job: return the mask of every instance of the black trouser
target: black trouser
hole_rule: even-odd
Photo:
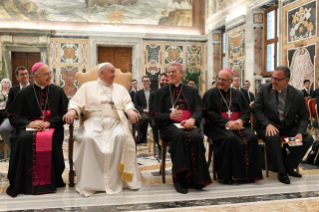
[[[158,146],[158,150],[159,150],[158,154],[161,155],[161,146],[159,144],[158,129],[157,125],[155,123],[153,119],[150,123],[151,126],[153,131],[154,141],[157,145]]]
[[[282,173],[286,171],[285,166],[296,169],[300,163],[306,153],[310,147],[313,143],[314,139],[309,133],[305,132],[303,135],[303,146],[297,146],[291,147],[285,144],[285,148],[288,148],[290,153],[287,155],[282,152],[280,136],[288,136],[292,137],[296,136],[296,132],[294,131],[279,130],[279,134],[272,136],[266,136],[266,129],[257,129],[258,135],[262,137],[266,141],[268,156],[268,161],[270,162],[269,169]]]
[[[141,113],[142,121],[140,128],[140,133],[142,134],[138,136],[141,138],[140,144],[141,143],[146,143],[147,139],[147,130],[149,122],[150,119],[148,114],[146,113]]]

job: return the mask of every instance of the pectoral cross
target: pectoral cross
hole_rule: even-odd
[[[112,100],[108,103],[110,104],[112,109],[113,109],[114,103]]]
[[[173,105],[171,109],[169,110],[171,111],[175,111],[173,110],[175,109]]]
[[[228,118],[231,118],[232,113],[229,109],[226,113],[228,116]]]

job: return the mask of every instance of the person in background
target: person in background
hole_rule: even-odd
[[[7,78],[5,78],[1,80],[0,87],[0,120],[0,125],[7,117],[6,112],[5,110],[8,97],[8,93],[10,88],[11,88],[11,81]]]
[[[304,97],[311,97],[314,92],[314,91],[310,89],[310,80],[306,79],[305,81],[304,79],[304,89],[302,89],[302,90]]]
[[[247,91],[249,99],[249,103],[253,102],[255,98],[253,93],[249,91],[250,85],[250,83],[247,79],[244,83],[244,89]]]

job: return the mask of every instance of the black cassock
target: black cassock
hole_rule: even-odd
[[[260,151],[258,147],[258,141],[252,130],[248,128],[238,131],[226,130],[225,126],[228,121],[228,116],[224,117],[220,114],[228,112],[227,107],[220,94],[218,88],[214,88],[207,91],[203,97],[203,101],[206,107],[205,117],[206,119],[206,123],[204,129],[205,134],[213,140],[213,144],[215,164],[215,170],[217,171],[218,179],[223,180],[234,178],[242,180],[253,180],[257,181],[263,178],[262,176],[261,165]],[[226,92],[221,90],[220,91],[229,104],[230,100],[230,91],[231,89],[231,110],[234,115],[237,111],[238,118],[243,120],[246,124],[250,120],[250,115],[248,106],[241,92],[232,88]]]
[[[179,181],[188,181],[195,184],[200,184],[204,186],[208,185],[212,182],[207,168],[205,156],[205,148],[203,142],[203,138],[201,135],[200,124],[202,119],[204,107],[196,89],[185,85],[180,85],[176,87],[170,84],[158,90],[155,95],[155,98],[151,113],[151,116],[154,120],[160,131],[160,135],[163,140],[169,143],[169,152],[171,156],[173,167],[172,169],[174,182]],[[196,119],[196,127],[191,130],[178,129],[174,124],[174,122],[169,118],[170,112],[171,114],[172,102],[171,97],[175,103],[176,100],[175,107],[179,105],[179,109],[191,112],[191,118]],[[182,89],[178,99],[177,98],[181,88]],[[171,96],[170,95],[170,88],[171,90]]]
[[[64,138],[64,131],[62,117],[67,112],[68,100],[63,89],[53,84],[42,89],[36,85],[31,84],[19,92],[12,103],[7,112],[8,113],[11,125],[15,127],[16,131],[11,138],[11,153],[9,167],[8,177],[10,185],[7,190],[7,194],[14,197],[21,193],[26,194],[37,194],[55,192],[57,187],[61,187],[66,186],[62,178],[62,174],[65,168],[62,146]],[[33,185],[34,177],[33,177],[36,148],[36,132],[26,131],[26,127],[32,120],[41,118],[42,115],[39,104],[39,102],[43,111],[44,109],[48,95],[48,101],[45,109],[50,111],[52,117],[47,121],[51,123],[50,128],[55,128],[52,139],[51,166],[51,184],[47,185]],[[35,92],[37,96],[36,99]]]

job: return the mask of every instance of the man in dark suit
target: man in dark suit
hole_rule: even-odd
[[[240,87],[240,78],[238,76],[234,76],[232,85],[234,89],[239,90],[244,96],[244,97],[246,100],[247,105],[249,106],[249,101],[250,103],[249,99],[248,94],[246,90]]]
[[[158,147],[158,154],[160,158],[161,156],[161,148],[159,144],[158,135],[158,129],[154,121],[155,120],[151,120],[151,124],[150,122],[153,132],[154,140]],[[166,73],[161,73],[160,76],[159,85],[160,83],[160,88],[164,87],[164,86],[168,85],[169,81]],[[150,111],[152,111],[152,108],[155,97],[157,90],[150,94],[149,104],[150,108]]]
[[[248,92],[249,102],[249,103],[253,102],[255,98],[253,93],[249,91],[250,85],[250,83],[247,79],[244,83],[244,89]]]
[[[7,110],[13,101],[18,92],[22,89],[30,84],[29,81],[29,75],[27,70],[26,67],[23,66],[19,66],[15,71],[16,78],[20,83],[9,90],[8,97],[5,110]],[[7,117],[3,122],[0,127],[0,134],[5,143],[7,144],[10,149],[11,147],[11,145],[10,140],[11,134],[14,129],[14,127],[10,125],[9,119]]]
[[[304,95],[304,97],[311,97],[313,93],[313,90],[310,89],[310,80],[306,79],[305,81],[304,79],[304,89],[302,91]]]
[[[135,97],[136,93],[138,90],[138,81],[136,79],[132,79],[134,80],[131,80],[131,89],[129,93],[131,97],[133,103],[135,103],[134,100],[135,102]]]
[[[150,119],[149,114],[149,100],[151,92],[150,86],[151,82],[149,77],[147,76],[143,76],[142,80],[142,84],[144,88],[136,92],[135,99],[135,101],[134,101],[136,109],[139,111],[142,118],[141,129],[140,131],[141,133],[142,134],[138,136],[142,139],[141,140],[139,143],[146,143],[147,137],[147,132],[148,124]]]
[[[268,158],[270,163],[269,168],[274,171],[278,171],[278,180],[283,183],[290,184],[290,180],[288,177],[287,172],[290,176],[299,177],[303,176],[293,170],[297,167],[313,142],[312,136],[306,131],[308,123],[308,118],[309,116],[303,94],[292,86],[288,84],[290,79],[290,71],[288,67],[280,66],[274,69],[272,76],[272,83],[265,84],[261,86],[257,94],[252,111],[256,119],[256,128],[258,135],[262,137],[266,142],[268,150]],[[286,148],[281,149],[281,140],[280,136],[285,136],[294,137],[294,139],[298,139],[302,142],[303,146],[296,146],[292,147],[285,145]],[[289,148],[289,153],[285,150]]]

